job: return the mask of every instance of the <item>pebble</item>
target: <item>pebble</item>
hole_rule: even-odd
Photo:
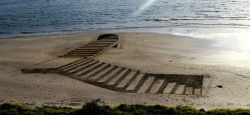
[[[221,85],[217,85],[218,88],[223,88],[223,86]]]

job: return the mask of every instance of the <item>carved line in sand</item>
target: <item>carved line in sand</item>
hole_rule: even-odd
[[[22,69],[21,71],[24,73],[54,73],[66,76],[95,85],[101,87],[116,91],[124,92],[139,93],[162,94],[173,94],[196,95],[202,95],[205,91],[201,90],[207,88],[203,88],[203,81],[204,75],[191,75],[169,74],[153,74],[143,73],[139,71],[128,68],[110,64],[89,58],[101,53],[111,47],[118,46],[118,35],[108,34],[99,36],[99,38],[80,48],[75,49],[61,57],[81,57],[82,59],[54,68],[30,69]],[[93,52],[95,53],[88,53]]]

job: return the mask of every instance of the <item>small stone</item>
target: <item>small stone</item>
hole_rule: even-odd
[[[223,88],[223,86],[221,85],[217,85],[218,88]]]

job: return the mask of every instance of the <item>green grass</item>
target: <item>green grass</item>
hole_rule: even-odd
[[[0,115],[58,115],[56,114],[64,115],[68,115],[75,111],[77,111],[71,108],[54,108],[50,107],[36,108],[37,109],[28,107],[22,105],[10,104],[5,103],[5,104],[0,105]]]
[[[237,109],[233,110],[227,109],[217,109],[206,111],[200,111],[192,107],[184,106],[168,107],[160,105],[132,105],[122,104],[118,106],[113,107],[105,105],[102,101],[98,100],[93,100],[93,101],[86,103],[81,109],[63,108],[41,107],[43,108],[32,108],[20,105],[12,104],[7,104],[7,103],[0,105],[0,115],[59,115],[93,115],[98,114],[102,115],[106,114],[111,115],[167,115],[218,115],[250,115],[250,109]]]

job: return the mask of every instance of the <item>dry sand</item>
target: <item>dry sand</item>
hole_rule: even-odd
[[[95,58],[102,61],[114,64],[137,69],[149,73],[180,74],[207,74],[211,76],[207,81],[208,89],[206,94],[202,96],[163,94],[147,94],[125,93],[112,91],[89,84],[63,76],[52,74],[22,74],[19,69],[33,67],[51,67],[59,65],[75,59],[59,59],[59,61],[54,61],[60,55],[92,40],[98,36],[98,34],[84,34],[58,35],[14,38],[4,39],[0,39],[0,103],[8,102],[22,104],[32,106],[41,106],[45,105],[56,106],[62,106],[79,107],[87,101],[99,98],[109,105],[117,105],[121,103],[136,104],[160,104],[168,106],[185,105],[192,106],[198,109],[202,108],[206,109],[223,108],[250,108],[250,61],[235,54],[239,54],[237,50],[230,50],[220,47],[215,47],[216,41],[204,40],[175,36],[160,34],[139,34],[133,33],[129,34],[119,34],[121,41],[121,48],[113,48]],[[218,88],[217,85],[222,85],[224,88]]]

